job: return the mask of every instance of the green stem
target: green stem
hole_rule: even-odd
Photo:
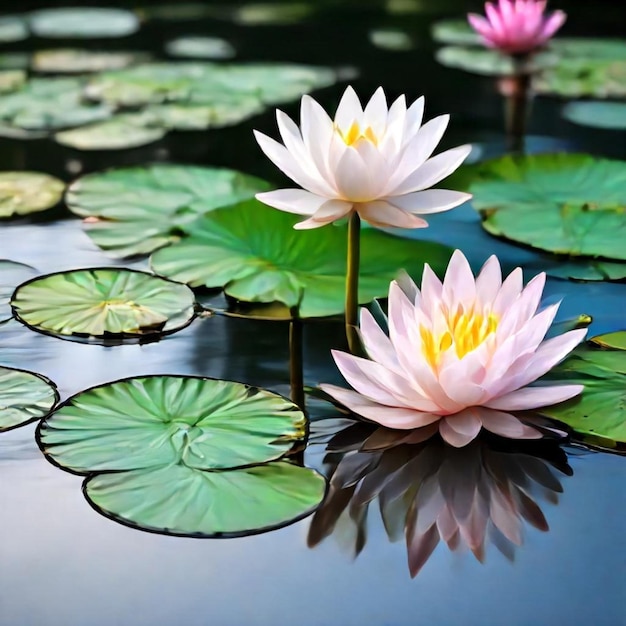
[[[360,218],[357,212],[355,211],[350,214],[348,230],[347,260],[346,283],[345,314],[345,321],[346,335],[350,352],[353,354],[361,354],[362,351],[360,339],[357,331],[358,327],[358,291],[360,256]]]
[[[304,387],[303,364],[303,328],[302,321],[299,316],[299,310],[297,306],[291,309],[291,319],[289,327],[289,361],[290,383],[290,390],[291,400],[303,411],[305,411],[305,398]]]

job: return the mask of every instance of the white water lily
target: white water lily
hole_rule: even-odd
[[[407,108],[405,97],[401,96],[388,108],[383,88],[378,88],[364,109],[352,87],[348,87],[342,97],[333,121],[312,97],[305,95],[301,103],[301,124],[299,128],[283,111],[277,110],[278,126],[284,145],[257,131],[255,135],[262,150],[282,171],[303,189],[284,189],[257,194],[257,199],[277,209],[310,217],[295,225],[297,229],[316,228],[357,212],[361,218],[373,225],[384,227],[419,228],[429,225],[419,215],[441,212],[456,207],[471,198],[470,194],[444,189],[430,189],[457,169],[470,152],[471,146],[463,145],[431,157],[448,125],[450,115],[441,115],[422,125],[425,98],[420,98]]]

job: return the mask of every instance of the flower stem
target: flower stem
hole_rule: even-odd
[[[348,229],[347,261],[346,282],[345,315],[345,321],[346,335],[349,349],[351,353],[360,355],[362,351],[360,339],[358,333],[358,291],[360,256],[360,218],[357,212],[353,211],[350,215]]]
[[[531,80],[532,76],[529,67],[529,57],[525,55],[512,57],[514,70],[513,75],[508,79],[505,95],[506,99],[505,112],[505,124],[508,149],[514,153],[523,153],[527,122],[529,114],[529,109],[531,90]]]
[[[304,387],[303,364],[303,328],[302,321],[299,316],[299,309],[297,306],[290,309],[291,319],[289,327],[289,362],[290,384],[290,392],[291,400],[303,411],[305,411],[305,398]]]

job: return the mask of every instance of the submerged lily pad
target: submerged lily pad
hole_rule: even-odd
[[[11,303],[16,318],[35,330],[63,337],[85,337],[103,339],[118,337],[155,335],[174,332],[185,326],[194,318],[194,295],[187,287],[144,272],[126,269],[108,268],[93,268],[56,273],[34,279],[19,286],[14,293]]]
[[[65,189],[65,183],[51,175],[35,172],[27,172],[9,171],[0,173],[0,218],[28,215],[46,210],[58,204]]]
[[[227,169],[197,167],[177,165],[154,165],[146,167],[123,168],[88,175],[79,179],[69,187],[66,202],[71,211],[89,220],[85,225],[87,232],[96,245],[117,256],[124,256],[147,253],[179,239],[179,227],[208,211],[253,197],[255,193],[269,189],[270,185],[260,179]]]
[[[63,48],[37,51],[32,55],[31,66],[35,72],[74,74],[120,69],[132,65],[145,58],[145,54],[135,52],[111,51],[93,51],[86,49]]]
[[[181,376],[150,376],[120,380],[84,391],[66,401],[43,422],[38,431],[38,441],[45,455],[56,464],[72,472],[89,475],[84,488],[86,497],[103,514],[125,524],[146,530],[184,536],[238,535],[264,531],[293,521],[311,512],[322,500],[325,490],[325,480],[314,471],[278,460],[305,436],[307,418],[293,403],[273,393],[236,382]]]
[[[618,331],[605,334],[594,337],[591,340],[592,343],[604,348],[616,350],[626,350],[626,331]]]
[[[564,255],[598,257],[623,261],[626,257],[624,238],[626,234],[626,162],[597,158],[588,155],[563,153],[536,155],[515,158],[507,156],[471,166],[463,174],[469,182],[469,189],[473,195],[473,205],[483,216],[483,226],[489,233],[537,248]]]
[[[34,34],[40,37],[60,39],[73,38],[89,39],[94,38],[114,38],[128,36],[139,29],[139,20],[133,12],[115,8],[83,7],[75,7],[73,8],[53,8],[34,11],[29,15],[30,27]]]
[[[0,323],[3,323],[12,317],[10,302],[11,296],[17,286],[33,277],[37,274],[37,270],[29,265],[5,259],[0,259]]]
[[[47,378],[35,373],[0,366],[0,433],[26,424],[41,418],[48,414],[59,398],[56,388]]]
[[[235,54],[235,49],[229,42],[223,39],[215,37],[197,36],[178,37],[167,43],[165,49],[167,53],[172,56],[181,57],[207,59],[219,59],[232,58]]]
[[[214,211],[182,226],[187,236],[177,243],[154,253],[150,262],[156,272],[196,287],[222,287],[227,295],[242,301],[270,303],[276,301],[291,307],[299,306],[300,317],[320,317],[342,313],[344,306],[345,273],[347,230],[345,225],[305,231],[295,231],[292,226],[300,220],[296,216],[272,209],[254,199]],[[414,276],[421,274],[425,260],[439,273],[444,269],[452,252],[449,248],[436,243],[403,239],[373,229],[363,230],[361,238],[361,265],[359,302],[364,303],[387,294],[389,283],[402,268]]]
[[[438,21],[433,24],[431,28],[431,34],[434,40],[440,43],[458,45],[482,45],[482,39],[478,34],[470,25],[466,18],[460,19],[447,19]]]
[[[619,130],[626,130],[626,103],[616,102],[601,102],[588,101],[586,102],[576,102],[568,103],[563,109],[562,114],[565,119],[575,124],[595,128]]]

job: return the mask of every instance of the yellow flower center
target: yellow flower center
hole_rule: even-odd
[[[460,308],[454,315],[448,316],[446,320],[447,330],[438,336],[434,336],[432,330],[420,325],[420,333],[422,341],[422,352],[427,361],[434,370],[438,368],[443,353],[453,346],[458,357],[461,358],[481,345],[497,329],[499,318],[492,313],[485,315],[473,311],[465,312]]]
[[[354,121],[347,131],[344,131],[338,127],[336,127],[337,131],[347,146],[352,146],[362,140],[366,140],[377,146],[378,144],[378,139],[371,127],[368,127],[364,129],[361,128],[358,122]]]

